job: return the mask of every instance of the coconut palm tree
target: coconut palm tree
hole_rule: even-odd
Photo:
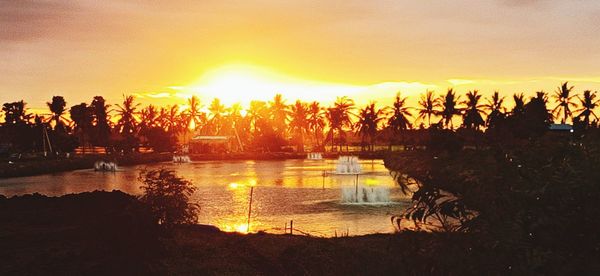
[[[525,103],[524,94],[522,93],[517,93],[513,95],[514,106],[511,112],[512,116],[513,115],[519,116],[523,114],[524,110]]]
[[[110,131],[111,129],[109,116],[108,111],[111,105],[106,104],[105,99],[101,96],[95,96],[92,101],[90,106],[94,119],[93,142],[101,146],[107,146],[109,141]]]
[[[157,126],[159,117],[159,115],[154,105],[148,105],[147,107],[142,109],[140,113],[141,121],[140,126],[146,128],[151,128]]]
[[[561,86],[559,86],[555,92],[552,97],[554,98],[558,105],[552,110],[552,114],[558,119],[562,113],[561,123],[566,123],[569,117],[572,117],[572,113],[571,108],[576,106],[575,102],[573,102],[574,95],[570,95],[574,87],[575,86],[568,86],[568,82],[564,82]]]
[[[187,125],[187,118],[182,118],[183,116],[179,112],[179,106],[175,104],[167,108],[167,109],[164,121],[164,129],[172,134],[176,134],[182,131]]]
[[[498,120],[504,116],[505,110],[503,104],[505,97],[500,97],[499,92],[495,91],[490,98],[486,99],[487,103],[483,105],[483,108],[489,111],[489,115],[487,116],[486,123],[488,127],[493,127],[497,124]]]
[[[222,103],[221,105],[220,99],[216,98],[215,97],[208,108],[208,109],[210,113],[210,117],[208,122],[210,127],[209,132],[210,133],[216,135],[220,133],[224,123],[223,118],[226,112],[226,108]]]
[[[321,141],[320,143],[322,137],[325,124],[323,109],[317,101],[313,101],[310,105],[308,109],[308,122],[310,131],[312,132],[314,136],[315,148],[321,148]]]
[[[309,128],[308,113],[308,109],[307,105],[299,100],[297,100],[294,105],[290,106],[290,121],[289,125],[290,131],[297,141],[297,152],[304,152],[304,137],[307,132]]]
[[[425,94],[421,95],[419,102],[419,106],[417,109],[419,114],[416,120],[423,120],[427,117],[428,127],[432,126],[431,125],[431,117],[438,113],[438,109],[440,106],[438,99],[435,96],[434,92],[428,89]]]
[[[81,104],[70,107],[70,115],[71,119],[74,124],[74,133],[79,135],[80,139],[80,144],[82,147],[84,153],[85,153],[86,141],[86,137],[92,125],[93,119],[93,110],[84,103]]]
[[[206,123],[206,114],[200,110],[201,104],[199,98],[195,96],[188,99],[188,108],[185,112],[184,116],[187,120],[185,128],[192,129],[196,130]]]
[[[410,107],[408,107],[406,103],[407,97],[402,98],[399,91],[396,95],[391,112],[391,116],[389,118],[387,122],[387,127],[392,131],[394,135],[398,135],[404,131],[411,128],[411,124],[409,119],[412,115],[410,111]],[[390,148],[391,146],[392,139],[390,139]]]
[[[250,105],[247,111],[253,131],[255,134],[259,130],[261,123],[263,120],[267,119],[268,111],[266,102],[254,100],[250,102]]]
[[[135,97],[130,95],[128,96],[123,95],[124,99],[122,105],[116,104],[117,109],[116,112],[119,117],[116,126],[118,132],[128,135],[132,135],[135,131],[137,127],[137,118],[136,120],[137,113],[137,109],[140,105],[139,103],[135,103]]]
[[[355,126],[357,132],[361,137],[363,145],[368,137],[369,143],[369,150],[373,151],[373,145],[374,147],[377,132],[379,128],[380,123],[384,120],[384,109],[377,109],[374,102],[372,102],[365,107],[366,108],[361,109],[358,116],[358,120]]]
[[[327,110],[326,117],[329,123],[330,128],[328,137],[329,136],[331,137],[332,149],[333,151],[335,136],[336,132],[340,141],[345,140],[345,135],[344,128],[352,128],[352,121],[351,117],[356,115],[351,111],[354,109],[354,101],[345,96],[341,97],[337,97],[336,101],[333,107],[329,107]]]
[[[447,89],[447,93],[439,98],[439,102],[441,103],[441,110],[439,114],[442,118],[443,125],[447,128],[453,129],[453,116],[460,116],[461,112],[457,107],[458,102],[460,97],[456,95],[452,88]]]
[[[29,123],[33,117],[33,115],[29,113],[25,103],[22,99],[21,101],[8,103],[4,103],[2,109],[4,113],[4,125],[8,125],[12,126],[17,125],[25,125]]]
[[[269,102],[269,107],[273,124],[277,133],[284,137],[289,114],[288,107],[285,102],[281,94],[275,94],[273,101]]]
[[[54,122],[54,130],[59,130],[63,131],[65,130],[65,126],[64,122],[66,119],[64,116],[66,104],[66,102],[62,96],[53,96],[51,102],[46,103],[52,114],[50,120],[50,122]]]
[[[466,95],[468,99],[462,103],[466,105],[465,111],[463,115],[463,124],[465,127],[478,130],[482,126],[485,124],[485,123],[482,117],[483,111],[482,112],[483,105],[480,105],[479,102],[481,98],[481,94],[478,94],[478,90],[469,91]]]
[[[590,117],[593,116],[598,121],[598,116],[594,113],[594,109],[600,105],[600,99],[596,100],[597,92],[593,92],[589,90],[584,90],[583,98],[579,96],[578,97],[581,107],[575,111],[581,113],[576,117],[583,117],[583,121],[587,127],[590,122]]]

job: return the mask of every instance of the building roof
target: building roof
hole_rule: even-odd
[[[570,131],[573,129],[572,125],[568,124],[550,124],[549,129],[549,130],[558,131]]]
[[[230,137],[228,136],[211,136],[203,135],[205,136],[200,135],[192,138],[192,140],[199,141],[203,141],[201,140],[208,141],[226,141],[230,139]]]

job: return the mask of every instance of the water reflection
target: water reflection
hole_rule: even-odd
[[[49,195],[59,195],[97,190],[109,190],[117,189],[132,194],[140,194],[140,190],[137,176],[140,170],[145,167],[149,169],[163,167],[176,170],[178,174],[192,181],[197,188],[197,192],[191,198],[201,206],[199,223],[214,225],[226,231],[247,231],[248,208],[250,187],[254,187],[250,231],[264,230],[269,232],[282,233],[286,224],[293,219],[295,228],[312,234],[329,236],[348,231],[350,235],[394,231],[389,218],[394,214],[399,214],[408,202],[402,195],[380,160],[361,162],[363,174],[358,177],[359,184],[368,187],[389,187],[391,203],[367,205],[341,203],[342,187],[356,185],[356,175],[335,175],[335,160],[285,160],[281,161],[211,161],[176,164],[168,163],[129,167],[123,167],[121,172],[109,173],[95,172],[91,170],[83,170],[42,176],[0,179],[0,194],[13,195],[37,192]]]

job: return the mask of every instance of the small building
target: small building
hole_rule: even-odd
[[[550,124],[549,129],[551,132],[568,133],[572,133],[573,131],[573,126],[569,124]]]
[[[189,142],[189,153],[220,153],[231,152],[235,145],[234,137],[228,136],[199,135],[192,138]]]

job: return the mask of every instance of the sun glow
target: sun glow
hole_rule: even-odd
[[[227,65],[217,68],[206,73],[197,81],[191,85],[179,89],[188,91],[192,95],[198,95],[206,104],[217,96],[223,104],[230,105],[236,103],[240,103],[246,108],[252,100],[269,101],[278,93],[283,94],[288,101],[288,103],[297,99],[305,101],[309,101],[332,102],[336,96],[343,95],[353,96],[364,88],[360,86],[348,85],[305,80],[296,78],[261,67],[256,66],[235,64],[233,65]]]

